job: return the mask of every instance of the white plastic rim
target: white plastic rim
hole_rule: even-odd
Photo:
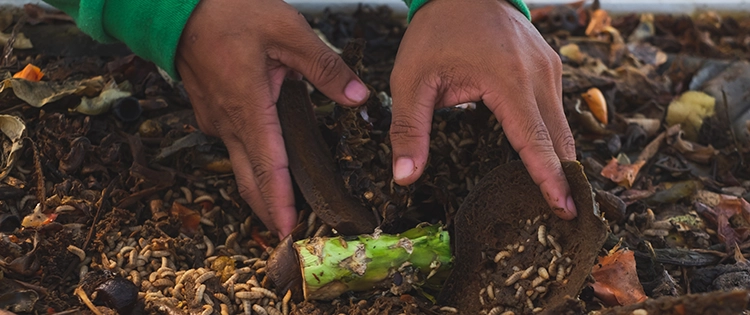
[[[725,13],[750,13],[750,0],[600,0],[602,8],[614,14],[621,13],[634,13],[647,12],[656,13],[689,14],[701,11],[715,11]],[[406,15],[407,9],[402,0],[285,0],[302,12],[310,14],[321,13],[324,9],[329,8],[333,11],[352,12],[361,4],[367,4],[372,6],[387,5],[398,15]],[[563,4],[574,2],[571,0],[524,0],[530,8],[548,5]],[[22,6],[27,3],[39,4],[50,7],[40,0],[0,0],[0,5]],[[594,0],[587,0],[591,4]]]

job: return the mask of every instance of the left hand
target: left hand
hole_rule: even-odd
[[[575,160],[575,146],[562,106],[561,59],[520,11],[504,0],[431,0],[415,14],[400,45],[391,78],[391,88],[393,96],[393,117],[390,134],[394,153],[394,180],[401,185],[411,184],[418,179],[424,170],[427,160],[432,115],[435,108],[446,107],[473,101],[483,101],[498,119],[511,144],[521,157],[530,174],[556,215],[564,219],[572,219],[578,214],[559,160]]]

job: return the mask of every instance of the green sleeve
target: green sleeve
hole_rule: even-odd
[[[407,19],[407,21],[411,21],[412,17],[418,10],[420,8],[430,0],[404,0],[409,9]],[[520,11],[531,21],[531,18],[529,10],[525,3],[521,0],[506,0],[512,4]]]
[[[178,78],[174,63],[177,46],[183,30],[192,12],[200,0],[44,0],[50,4],[65,12],[75,20],[79,28],[96,40],[105,43],[120,41],[125,43],[136,54],[145,59],[152,61],[174,78]]]
[[[147,60],[152,61],[174,78],[178,77],[174,62],[177,47],[183,30],[192,12],[200,0],[44,0],[50,4],[65,12],[75,20],[79,28],[97,41],[108,43],[119,41],[124,42],[134,53]],[[409,7],[408,20],[412,18],[413,14],[429,0],[404,0]],[[515,6],[530,19],[529,10],[522,0],[507,0]]]

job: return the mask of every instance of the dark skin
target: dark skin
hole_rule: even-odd
[[[483,101],[495,115],[555,214],[564,219],[573,219],[577,213],[559,160],[575,160],[574,142],[562,109],[561,61],[527,19],[513,6],[502,0],[432,0],[422,7],[414,16],[401,43],[391,77],[393,102],[393,120],[390,133],[394,159],[394,180],[401,185],[411,184],[420,177],[426,165],[432,114],[435,109],[473,101]],[[177,50],[176,65],[191,99],[201,130],[222,139],[227,146],[240,193],[267,227],[282,237],[290,233],[297,219],[287,158],[275,105],[284,78],[299,73],[331,99],[344,106],[360,106],[368,97],[368,90],[339,57],[319,40],[305,20],[294,8],[280,0],[202,0],[187,23]]]

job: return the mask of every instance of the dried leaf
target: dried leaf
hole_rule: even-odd
[[[684,132],[679,128],[669,128],[667,135],[666,142],[671,146],[681,153],[687,158],[695,162],[700,163],[707,164],[714,156],[720,153],[712,147],[709,143],[708,147],[683,139]],[[674,125],[678,127],[681,125]]]
[[[83,97],[79,105],[72,110],[87,115],[99,115],[108,112],[112,106],[117,100],[130,96],[131,92],[122,91],[112,82],[106,86],[99,95],[93,98]]]
[[[621,165],[615,157],[602,169],[601,175],[627,188],[631,187],[635,180],[641,167],[646,163],[642,159],[631,164],[625,164]]]
[[[37,67],[32,64],[27,64],[22,70],[14,74],[13,77],[14,78],[24,79],[30,81],[40,81],[44,75],[39,67]]]
[[[101,76],[77,82],[67,82],[62,84],[42,81],[37,82],[14,78],[4,80],[0,86],[0,93],[7,93],[11,91],[18,98],[24,101],[34,107],[40,107],[72,95],[90,96],[98,94],[104,86],[104,79]]]
[[[181,225],[180,232],[184,233],[189,236],[193,236],[198,232],[200,225],[201,214],[196,211],[186,207],[179,203],[173,202],[170,213],[175,216],[181,221]]]
[[[13,44],[13,49],[29,49],[33,48],[32,41],[22,33],[16,33],[15,40]],[[7,45],[8,41],[13,37],[12,34],[0,33],[0,45]]]
[[[720,195],[720,199],[719,204],[712,208],[700,202],[695,203],[697,212],[710,222],[716,225],[717,237],[726,245],[727,249],[733,248],[735,244],[739,244],[750,238],[750,204],[742,198],[726,195]]]
[[[641,127],[646,132],[649,137],[655,135],[661,126],[661,123],[659,119],[647,118],[624,118],[625,122],[629,124],[635,124]]]
[[[1,140],[3,151],[0,160],[0,179],[4,179],[9,173],[20,155],[20,150],[23,146],[22,138],[26,135],[26,127],[24,121],[18,117],[10,115],[0,115],[0,131],[7,137]]]
[[[621,250],[611,253],[607,256],[599,258],[599,264],[595,265],[592,270],[592,275],[596,282],[592,284],[594,290],[594,294],[608,306],[627,305],[642,302],[647,299],[642,286],[638,279],[634,257],[634,252],[627,250]]]

